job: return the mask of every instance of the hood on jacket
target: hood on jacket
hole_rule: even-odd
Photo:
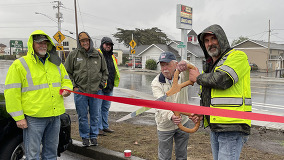
[[[107,37],[103,37],[101,41],[100,50],[105,54],[112,55],[113,53],[113,46],[112,46],[110,51],[108,51],[108,52],[104,50],[103,45],[103,44],[108,43],[110,43],[114,45],[112,40],[110,39],[112,38]]]
[[[79,35],[82,33],[85,33],[89,38],[90,43],[89,41],[90,45],[89,43],[90,47],[89,50],[88,49],[87,53],[92,53],[94,49],[93,46],[94,46],[93,42],[91,38],[87,32],[80,32]],[[80,43],[79,38],[77,41],[77,45],[80,50],[84,50],[85,52],[85,48],[82,47]]]
[[[36,58],[35,60],[36,55],[34,50],[33,47],[33,35],[45,35],[48,39],[51,42],[47,43],[47,52],[49,55],[49,61],[53,63],[58,66],[61,64],[61,61],[59,57],[56,52],[56,48],[51,38],[45,33],[41,30],[37,30],[33,32],[31,33],[33,34],[31,34],[27,43],[28,49],[27,56],[32,56],[35,62]]]
[[[224,31],[221,26],[220,26],[216,24],[212,25],[203,30],[198,36],[198,40],[201,47],[204,53],[206,59],[211,58],[211,57],[208,53],[205,47],[204,41],[200,38],[203,38],[205,33],[212,32],[217,37],[221,52],[221,56],[225,54],[229,49],[231,49],[226,35]]]

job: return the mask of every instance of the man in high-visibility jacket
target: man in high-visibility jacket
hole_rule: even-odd
[[[251,100],[250,77],[250,68],[247,56],[244,52],[232,49],[230,46],[224,31],[219,25],[211,25],[198,35],[198,40],[205,55],[206,61],[203,67],[203,72],[201,75],[198,70],[190,70],[189,76],[191,81],[201,85],[201,106],[205,106],[215,108],[234,110],[238,111],[251,112],[251,107],[252,103]],[[243,145],[247,140],[250,133],[251,121],[243,119],[231,118],[215,116],[204,116],[204,125],[205,127],[209,126],[211,130],[211,146],[214,160],[226,159],[227,160],[234,160],[239,159]],[[193,118],[196,119],[201,118],[199,114]]]
[[[13,118],[15,120],[18,127],[23,129],[23,138],[26,157],[27,160],[32,159],[39,159],[40,155],[40,145],[43,145],[41,157],[43,159],[57,160],[57,149],[59,141],[60,123],[60,115],[65,113],[63,98],[70,95],[70,92],[64,91],[61,96],[58,91],[61,89],[73,89],[72,83],[61,61],[56,52],[55,46],[50,37],[40,30],[35,30],[30,36],[27,44],[28,46],[28,51],[27,55],[18,59],[13,62],[8,71],[5,84],[5,89],[4,93],[6,102],[6,107],[7,111]]]
[[[119,71],[117,65],[117,61],[114,55],[113,54],[113,45],[114,45],[110,37],[104,37],[101,39],[101,43],[100,47],[99,52],[102,53],[105,59],[107,66],[109,74],[107,81],[107,86],[104,88],[102,90],[103,95],[112,96],[113,94],[113,89],[114,87],[118,87],[120,80],[120,76]],[[107,135],[103,132],[111,133],[115,131],[109,128],[108,120],[109,110],[111,103],[111,101],[103,100],[101,106],[101,112],[99,122],[99,135]]]

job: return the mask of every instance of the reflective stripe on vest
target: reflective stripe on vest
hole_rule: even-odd
[[[55,87],[61,87],[61,83],[59,82],[55,83],[52,83],[52,86]]]
[[[228,105],[239,105],[239,106],[243,105],[243,98],[231,98],[223,97],[221,98],[212,98],[211,101],[211,105],[225,105],[227,105],[226,106],[226,107],[230,107],[231,106],[227,106]],[[252,105],[252,101],[251,98],[245,98],[245,105]],[[233,107],[235,106],[232,106]]]
[[[23,110],[19,111],[8,113],[13,117],[15,117],[20,116],[24,114],[23,111]]]
[[[235,84],[236,83],[238,82],[238,76],[236,72],[234,71],[235,70],[230,67],[225,65],[222,65],[222,66],[217,69],[220,69],[227,72],[233,79]]]
[[[57,66],[57,68],[59,72],[60,78],[61,76],[61,71],[59,66]]]
[[[8,89],[17,88],[21,88],[21,83],[15,83],[11,84],[6,84],[5,86],[5,90]]]
[[[233,78],[235,84],[236,83],[238,82],[238,76],[234,70],[234,69],[231,68],[231,67],[224,65],[223,65],[225,61],[226,61],[228,56],[233,52],[233,50],[231,51],[222,57],[218,63],[217,62],[217,66],[222,66],[216,69],[220,69],[226,72]]]
[[[66,76],[65,74],[64,79],[66,79],[70,80],[69,76],[67,74]]]
[[[223,64],[226,60],[229,55],[233,52],[233,50],[231,51],[222,57],[217,64],[217,66],[219,66],[223,65]]]
[[[47,83],[38,85],[34,85],[33,82],[31,75],[30,69],[29,68],[24,58],[21,58],[19,59],[27,73],[27,75],[26,76],[29,87],[26,87],[22,88],[22,92],[24,92],[36,90],[47,88],[49,88],[49,85]],[[60,87],[61,85],[61,84],[59,81],[58,83],[54,83],[52,84],[54,88],[55,87]],[[57,65],[57,67],[59,71],[60,76],[61,78],[61,72],[59,67]]]

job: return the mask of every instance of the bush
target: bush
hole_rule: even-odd
[[[146,69],[155,70],[156,70],[157,66],[157,64],[155,60],[154,59],[150,59],[146,61]]]
[[[0,59],[9,60],[16,60],[16,56],[14,55],[2,55],[1,54]]]

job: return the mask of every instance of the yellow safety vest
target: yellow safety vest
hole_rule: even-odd
[[[62,63],[58,66],[54,64],[49,61],[49,55],[45,61],[44,65],[35,54],[32,48],[33,42],[32,36],[36,34],[43,34],[45,33],[39,30],[33,33],[30,37],[28,44],[29,50],[26,56],[16,60],[12,64],[9,69],[6,77],[4,95],[5,95],[6,107],[7,112],[17,121],[24,119],[24,114],[33,117],[49,117],[61,115],[65,112],[63,96],[59,94],[59,89],[69,89],[73,88],[72,83]],[[46,35],[49,39],[52,42],[48,44],[48,48],[50,48],[54,45],[51,39]]]
[[[229,88],[224,90],[220,89],[216,89],[212,88],[211,91],[211,102],[210,107],[223,109],[234,110],[238,111],[251,112],[252,110],[251,90],[250,87],[250,69],[249,64],[247,60],[247,55],[243,52],[232,49],[232,50],[223,56],[217,64],[217,66],[214,70],[214,72],[219,71],[225,72],[231,77],[233,81],[233,85]],[[216,116],[210,116],[210,123],[229,124],[243,124],[245,123],[251,126],[251,120],[232,118]],[[208,123],[206,118],[204,118],[204,126],[207,127]]]

